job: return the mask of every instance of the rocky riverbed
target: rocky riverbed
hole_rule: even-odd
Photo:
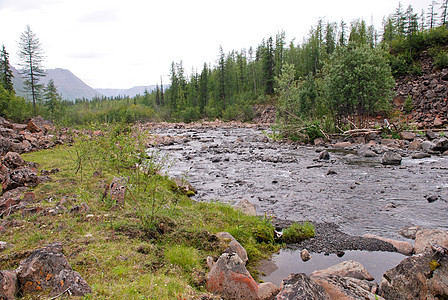
[[[186,177],[197,190],[196,199],[202,201],[218,200],[234,204],[242,199],[247,199],[258,206],[258,214],[272,216],[279,220],[287,219],[297,221],[308,220],[319,223],[332,223],[338,225],[343,233],[359,236],[368,233],[391,238],[401,238],[398,234],[399,229],[405,226],[418,225],[425,227],[447,229],[448,205],[448,156],[423,154],[420,159],[412,159],[417,152],[401,147],[405,141],[378,140],[369,143],[373,155],[363,155],[359,151],[362,145],[347,143],[328,145],[318,147],[274,142],[259,128],[222,127],[218,128],[196,127],[178,128],[153,128],[152,133],[165,142],[158,149],[168,155],[173,165],[167,172],[173,176]],[[381,165],[381,154],[390,150],[402,155],[401,165],[396,166]],[[329,151],[330,159],[318,159],[319,153],[324,150]]]

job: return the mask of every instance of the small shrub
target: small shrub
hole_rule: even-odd
[[[165,258],[172,264],[177,265],[188,271],[199,265],[198,251],[194,248],[182,245],[176,245],[168,247],[165,251]]]
[[[411,113],[413,108],[413,100],[411,96],[409,95],[406,99],[403,105],[404,111],[407,113]]]
[[[303,223],[298,223],[296,222],[292,223],[289,227],[283,230],[282,240],[286,243],[297,243],[303,240],[314,237],[315,236],[315,232],[314,225],[307,221]]]
[[[448,66],[448,52],[445,51],[441,51],[443,52],[440,52],[434,56],[434,62],[435,66],[439,69],[447,68]]]

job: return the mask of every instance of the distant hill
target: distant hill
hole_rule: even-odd
[[[82,98],[91,99],[96,96],[102,96],[102,94],[89,86],[76,76],[69,70],[60,68],[50,69],[46,70],[47,76],[41,79],[41,83],[46,84],[52,78],[59,93],[62,94],[63,99],[72,100],[72,101],[78,98]],[[14,88],[17,94],[25,97],[29,96],[24,92],[24,81],[16,68],[11,67],[14,77],[13,82]]]
[[[136,86],[129,89],[103,89],[97,88],[96,91],[107,97],[127,96],[132,97],[133,97],[138,94],[143,95],[145,90],[145,89],[149,92],[150,92],[156,89],[156,85],[151,85],[147,86]],[[166,90],[169,86],[170,85],[164,85],[164,90]]]

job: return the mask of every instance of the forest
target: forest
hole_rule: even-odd
[[[30,100],[16,96],[12,87],[8,56],[4,46],[0,54],[1,83],[0,88],[0,115],[18,121],[40,114],[60,125],[79,125],[95,122],[111,122],[118,121],[131,122],[148,120],[153,121],[190,122],[202,119],[212,119],[251,121],[254,116],[254,104],[276,105],[278,126],[283,135],[294,139],[315,138],[324,133],[364,126],[370,117],[387,116],[391,111],[390,105],[395,79],[406,74],[418,75],[421,71],[418,58],[422,51],[428,50],[438,68],[448,68],[447,0],[439,7],[433,0],[426,12],[416,13],[411,6],[405,8],[400,4],[393,13],[383,19],[382,28],[378,30],[361,19],[353,20],[349,25],[345,21],[335,22],[320,20],[311,28],[307,37],[301,42],[287,41],[283,31],[263,39],[258,46],[227,52],[220,47],[215,66],[204,63],[200,71],[194,70],[188,74],[181,61],[172,62],[170,72],[170,86],[164,91],[162,81],[154,91],[131,97],[79,99],[74,102],[62,99],[53,83],[43,86],[39,84],[40,73],[26,68],[29,62],[25,59],[22,71],[30,91]],[[21,39],[20,49],[37,52],[36,59],[40,62],[38,40],[28,27]]]

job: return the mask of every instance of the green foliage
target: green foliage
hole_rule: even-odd
[[[385,53],[381,50],[377,48],[371,48],[367,46],[358,46],[360,47],[342,49],[333,55],[331,59],[325,68],[325,91],[328,108],[334,113],[334,116],[337,121],[350,116],[354,116],[358,127],[363,125],[367,117],[375,113],[378,107],[390,100],[391,94],[391,89],[395,83],[385,57]]]
[[[261,242],[273,244],[275,241],[275,236],[274,227],[269,219],[264,218],[261,223],[256,226],[254,230],[254,236],[258,243],[263,243]]]
[[[182,268],[187,271],[191,270],[199,265],[199,258],[198,251],[194,248],[182,245],[174,245],[168,247],[165,250],[164,254],[169,263],[180,266]]]
[[[403,105],[404,111],[407,113],[411,113],[413,108],[413,100],[411,96],[409,94],[405,101]]]
[[[303,240],[314,237],[315,235],[314,225],[311,223],[307,221],[303,222],[305,223],[299,223],[295,222],[290,225],[289,227],[284,229],[283,231],[282,240],[286,243],[297,243]]]
[[[440,69],[447,68],[448,66],[448,51],[441,51],[434,56],[434,63],[436,67],[436,68]]]

